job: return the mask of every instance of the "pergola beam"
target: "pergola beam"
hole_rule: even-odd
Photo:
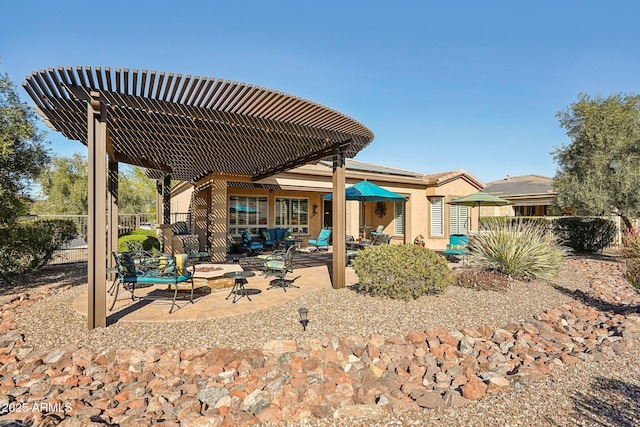
[[[163,192],[157,201],[158,222],[165,222],[161,229],[170,231],[170,180],[194,181],[212,173],[221,178],[214,183],[212,197],[216,198],[210,218],[217,226],[225,221],[227,198],[225,176],[236,175],[250,177],[255,181],[309,163],[337,156],[334,165],[334,211],[338,220],[334,225],[334,287],[344,287],[345,243],[344,159],[353,157],[373,140],[373,132],[359,122],[335,110],[288,94],[246,84],[218,79],[143,70],[76,66],[37,71],[27,76],[23,86],[35,103],[36,110],[50,128],[87,145],[89,154],[89,224],[88,237],[89,329],[106,326],[106,270],[108,250],[114,250],[117,233],[117,184],[118,162],[145,167],[158,182],[158,190]],[[226,229],[218,226],[211,236],[214,255],[222,257],[226,246]],[[107,154],[109,159],[109,211],[107,216],[106,203]],[[108,223],[110,232],[105,239]]]
[[[258,173],[252,177],[253,182],[261,179],[266,178],[275,174],[295,168],[295,167],[321,160],[337,152],[344,153],[350,146],[353,140],[349,139],[348,140],[335,143],[325,149],[310,155],[304,156],[266,170]]]

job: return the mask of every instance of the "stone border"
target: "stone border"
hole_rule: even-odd
[[[454,331],[438,328],[387,338],[378,335],[341,337],[332,336],[300,342],[285,340],[267,342],[261,350],[243,350],[196,348],[166,351],[156,346],[141,350],[115,350],[99,353],[75,346],[45,350],[27,347],[14,319],[15,309],[69,289],[69,285],[58,290],[42,289],[33,295],[18,295],[0,307],[0,409],[24,409],[1,415],[0,419],[19,419],[38,425],[63,421],[64,425],[86,425],[92,422],[127,425],[163,422],[167,425],[247,425],[258,422],[300,421],[313,417],[323,418],[376,417],[391,413],[465,405],[486,395],[515,387],[522,387],[547,375],[557,368],[587,360],[606,361],[628,350],[630,333],[640,330],[638,314],[603,311],[579,302],[570,302],[541,313],[526,321],[496,329],[486,325],[481,328]],[[605,301],[607,290],[600,288],[595,290]]]

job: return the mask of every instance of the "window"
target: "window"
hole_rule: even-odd
[[[515,216],[534,216],[536,215],[536,211],[535,206],[515,206],[514,208]]]
[[[239,236],[242,231],[247,230],[253,235],[260,235],[262,229],[266,229],[268,224],[268,201],[267,197],[246,196],[230,196],[229,201],[229,224],[228,231],[230,235]]]
[[[290,228],[292,233],[303,234],[308,234],[309,230],[309,221],[308,209],[309,201],[305,198],[276,198],[276,219],[275,223],[277,227]]]
[[[444,222],[443,197],[433,198],[429,199],[430,203],[431,222],[430,223],[430,234],[433,236],[444,236]]]
[[[468,234],[469,226],[469,208],[466,206],[450,205],[450,234]]]
[[[405,232],[405,202],[394,202],[394,233],[397,235],[403,235]]]

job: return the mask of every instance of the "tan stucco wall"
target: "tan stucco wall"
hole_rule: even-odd
[[[429,186],[426,190],[427,202],[424,210],[426,219],[422,234],[426,240],[426,247],[435,250],[444,250],[449,241],[450,229],[449,231],[450,217],[450,206],[447,202],[479,191],[479,188],[463,178],[457,178],[457,179],[444,183],[438,186]],[[444,236],[433,236],[430,234],[431,212],[431,206],[427,199],[430,197],[440,197],[444,197]],[[469,210],[469,216],[471,219],[471,231],[477,230],[478,209],[472,206]]]
[[[406,222],[405,235],[395,234],[394,213],[394,203],[385,201],[386,213],[381,219],[375,214],[376,202],[368,202],[365,206],[365,221],[368,227],[367,234],[383,224],[384,233],[392,236],[392,244],[412,243],[417,234],[426,237],[426,246],[435,250],[444,250],[448,242],[449,206],[445,204],[445,237],[429,238],[430,214],[429,196],[443,195],[446,201],[473,193],[479,190],[477,186],[460,177],[438,185],[425,183],[422,179],[410,177],[380,176],[373,174],[353,173],[347,171],[346,186],[352,185],[366,178],[370,181],[386,189],[403,195],[409,199],[405,206]],[[242,195],[267,196],[269,201],[268,227],[275,227],[275,198],[280,197],[290,197],[309,198],[309,234],[305,239],[317,237],[322,227],[323,221],[323,200],[321,196],[332,191],[331,169],[321,165],[307,165],[295,171],[283,173],[259,182],[279,185],[282,189],[231,187],[227,189],[227,207],[230,195]],[[363,205],[356,201],[347,201],[346,206],[346,234],[356,236],[360,235],[360,211]],[[191,201],[192,189],[188,188],[172,197],[172,209],[176,208],[183,212],[187,211],[186,207]],[[218,176],[229,181],[250,181],[248,177],[228,176]],[[473,229],[476,227],[477,213],[471,208]],[[316,216],[312,213],[314,204],[318,206]]]

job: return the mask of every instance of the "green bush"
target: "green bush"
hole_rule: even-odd
[[[52,258],[57,250],[77,236],[77,230],[75,224],[69,220],[37,220],[17,223],[11,226],[0,227],[0,278],[8,281],[11,277],[45,266]]]
[[[622,237],[622,242],[623,246],[622,251],[622,255],[625,260],[626,267],[625,276],[628,281],[633,285],[636,290],[640,292],[640,228],[632,228],[624,233]]]
[[[132,241],[139,242],[142,246],[145,251],[153,251],[154,249],[159,252],[160,246],[159,240],[157,238],[154,230],[147,230],[137,229],[129,233],[121,235],[118,239],[118,252],[125,252],[128,250],[126,242]]]
[[[556,276],[561,268],[566,250],[559,245],[554,235],[545,231],[544,227],[532,222],[518,222],[486,221],[481,233],[471,239],[470,243],[471,249],[469,259],[470,263],[485,270],[492,270],[514,278],[531,279],[539,278],[546,279]]]
[[[452,277],[445,258],[429,249],[414,245],[381,245],[371,247],[359,252],[353,263],[354,269],[359,278],[359,290],[373,296],[380,296],[406,300],[415,299],[426,294],[443,292],[452,282]]]
[[[571,248],[577,252],[582,253],[595,253],[601,251],[613,243],[617,230],[616,224],[612,221],[604,218],[584,217],[564,217],[554,220],[553,225],[554,234],[558,237],[560,243]]]
[[[477,290],[499,291],[503,292],[508,289],[508,281],[506,277],[493,271],[481,270],[474,268],[466,268],[457,272],[454,279],[457,286]]]

